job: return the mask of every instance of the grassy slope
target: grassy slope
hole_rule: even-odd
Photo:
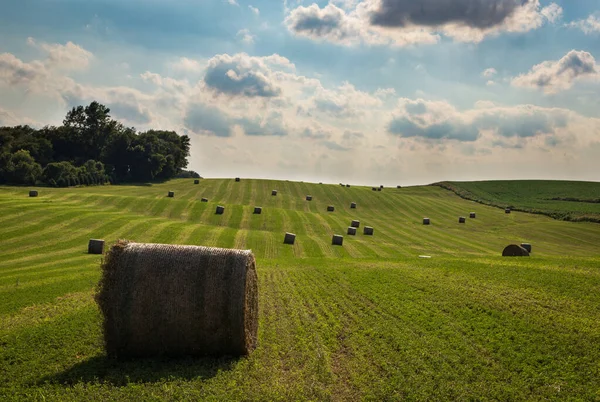
[[[41,189],[39,198],[27,198],[25,188],[0,187],[0,396],[21,399],[176,399],[291,400],[398,399],[532,399],[599,398],[600,324],[597,319],[600,305],[600,227],[596,224],[559,222],[543,216],[520,213],[505,215],[501,210],[470,202],[437,187],[419,187],[372,192],[369,188],[253,180],[203,180],[195,186],[188,179],[151,186],[120,186],[68,189]],[[90,296],[99,276],[100,257],[85,254],[88,238],[104,238],[110,243],[120,237],[140,241],[252,248],[258,259],[260,299],[259,347],[249,358],[115,363],[103,357],[98,311]],[[344,233],[352,218],[375,228],[375,236],[345,236],[344,247],[331,247],[331,234]],[[516,260],[498,257],[504,244],[525,241],[534,245],[532,258]],[[296,246],[282,245],[285,230],[298,234]],[[459,226],[457,217],[474,210],[479,217]],[[227,207],[223,216],[213,214],[217,203]],[[423,215],[433,219],[430,228],[420,224]],[[255,204],[263,207],[263,215],[252,215]],[[328,204],[336,205],[336,213],[324,212]],[[164,197],[169,189],[176,191],[174,200]],[[313,194],[313,202],[304,201],[304,194]],[[358,202],[358,210],[348,208],[351,201]],[[209,197],[210,203],[199,203],[200,197]],[[417,259],[420,254],[432,255],[431,259]],[[275,198],[269,194],[273,188],[280,190]]]
[[[600,182],[550,181],[525,180],[521,181],[490,181],[468,182],[444,182],[435,184],[453,191],[463,198],[502,208],[510,206],[516,210],[547,215],[557,219],[572,221],[588,221],[600,223]]]

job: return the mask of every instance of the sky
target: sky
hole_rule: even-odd
[[[600,0],[333,0],[325,1],[271,0],[7,0],[0,14],[0,125],[60,125],[70,108],[97,100],[110,108],[112,117],[140,131],[151,129],[173,130],[191,137],[190,168],[205,177],[250,177],[370,185],[414,185],[446,180],[553,179],[600,181]]]

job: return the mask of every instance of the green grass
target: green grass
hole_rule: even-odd
[[[546,215],[558,219],[570,221],[588,221],[600,223],[600,182],[552,181],[527,180],[519,181],[491,181],[469,182],[442,182],[434,184],[454,192],[463,198],[502,208],[509,207],[520,211]]]
[[[507,216],[503,210],[465,200],[435,185],[372,192],[370,188],[277,181],[216,179],[193,185],[193,180],[178,180],[150,186],[111,186],[63,189],[41,188],[39,198],[29,198],[25,188],[0,187],[0,399],[17,400],[543,400],[600,400],[600,307],[600,227],[597,223],[557,221],[546,216],[515,212]],[[102,346],[99,312],[91,296],[99,277],[100,256],[86,255],[88,238],[104,238],[109,244],[122,237],[135,241],[245,248],[252,248],[257,258],[260,315],[258,348],[247,358],[218,358],[116,362],[106,358]],[[504,245],[530,242],[534,249],[531,258],[511,259],[500,257]],[[596,187],[574,183],[574,191],[560,196],[593,199]],[[345,235],[351,219],[360,219],[361,226],[356,237]],[[298,234],[295,246],[282,244],[286,230]],[[526,187],[530,198],[515,194],[515,200],[535,200],[534,183]],[[344,247],[331,246],[331,235],[343,233]],[[539,199],[545,198],[550,184],[539,183]],[[458,225],[458,218],[472,211],[478,216]],[[375,236],[363,236],[362,227],[374,226]],[[226,207],[224,215],[214,215],[217,203]],[[421,225],[423,216],[431,217],[431,227]],[[251,214],[255,205],[264,207],[261,215]],[[328,204],[336,205],[335,213],[325,212]],[[175,198],[167,199],[167,190],[175,190]],[[307,193],[314,197],[311,203],[303,199]],[[353,200],[359,205],[355,211],[349,208]],[[272,198],[271,189],[280,191]]]

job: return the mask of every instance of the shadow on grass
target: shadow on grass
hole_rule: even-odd
[[[79,383],[107,383],[116,386],[124,386],[130,383],[152,383],[165,380],[182,379],[186,380],[197,379],[208,379],[216,376],[219,372],[231,370],[240,357],[212,357],[171,359],[167,358],[119,360],[109,358],[105,356],[97,356],[77,364],[60,373],[42,378],[39,383],[48,383],[68,385],[73,385]]]

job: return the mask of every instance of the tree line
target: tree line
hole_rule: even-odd
[[[184,170],[188,163],[187,158],[190,154],[190,138],[186,135],[179,136],[175,131],[153,130],[139,132],[111,118],[109,108],[95,101],[88,106],[77,106],[68,112],[61,126],[47,126],[38,130],[26,125],[10,127],[0,127],[0,183],[9,184],[43,184],[59,187],[113,183],[142,182],[164,180],[176,177],[200,177],[196,172]]]

